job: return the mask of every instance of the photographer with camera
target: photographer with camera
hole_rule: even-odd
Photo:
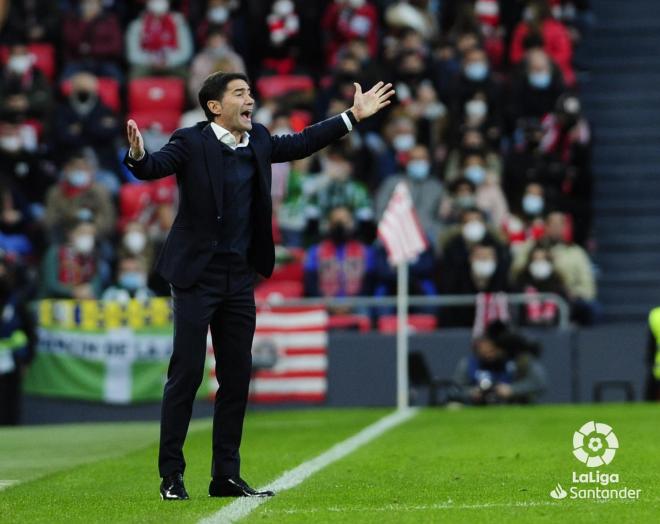
[[[454,380],[457,386],[455,401],[477,405],[483,405],[505,403],[533,403],[546,388],[545,370],[538,360],[539,348],[537,344],[510,330],[508,326],[498,321],[489,325],[484,335],[474,340],[472,355],[463,358],[458,364],[454,374]]]

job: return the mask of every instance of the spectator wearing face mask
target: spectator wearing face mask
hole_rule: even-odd
[[[71,76],[71,91],[65,103],[58,105],[53,130],[53,141],[57,151],[60,161],[73,151],[86,147],[92,148],[98,157],[100,163],[107,169],[116,171],[118,163],[114,148],[114,140],[118,137],[120,121],[115,113],[102,102],[98,94],[98,79],[90,73],[82,72]]]
[[[571,313],[572,319],[580,324],[589,325],[597,321],[600,316],[601,307],[597,300],[595,278],[593,268],[588,255],[582,247],[566,240],[567,232],[566,216],[562,212],[552,211],[546,215],[545,228],[545,234],[541,241],[551,252],[556,270],[565,284],[568,299],[571,306]],[[512,267],[512,278],[517,279],[526,264],[527,258],[533,244],[530,242],[517,252]]]
[[[510,122],[516,123],[520,118],[531,117],[540,118],[553,110],[558,99],[565,90],[565,85],[562,79],[561,74],[548,55],[542,50],[537,48],[529,50],[520,69],[513,75],[508,106],[508,110]]]
[[[480,153],[476,152],[472,152],[465,156],[462,163],[463,177],[472,182],[475,186],[475,195],[476,207],[483,211],[488,217],[490,224],[497,228],[501,227],[509,215],[509,211],[507,202],[501,187],[500,182],[495,173],[492,173],[487,170],[485,157]]]
[[[182,14],[171,10],[169,0],[148,0],[146,8],[139,18],[132,21],[127,28],[126,37],[127,60],[131,69],[130,74],[131,78],[157,75],[176,76],[187,77],[187,72],[186,64],[192,56],[193,50],[193,41],[187,21]]]
[[[485,334],[473,341],[473,355],[460,360],[454,373],[454,381],[459,389],[455,393],[454,400],[475,405],[488,405],[506,403],[519,403],[526,404],[534,402],[545,391],[547,382],[545,370],[538,359],[539,349],[538,345],[509,330],[506,326],[498,321],[489,326]]]
[[[428,149],[422,145],[415,145],[409,152],[405,166],[405,175],[390,177],[384,180],[379,188],[375,198],[375,215],[379,221],[386,208],[394,189],[399,182],[404,181],[409,189],[416,212],[422,226],[427,236],[433,240],[432,245],[436,242],[442,228],[442,224],[438,212],[443,194],[443,188],[437,177],[432,171],[431,161]]]
[[[134,299],[141,301],[146,301],[156,295],[147,285],[147,265],[145,260],[138,256],[124,256],[119,261],[117,271],[116,282],[104,291],[101,299],[105,301],[113,301],[125,304]]]
[[[123,46],[122,37],[122,30],[117,15],[111,12],[104,11],[103,0],[82,0],[79,5],[79,10],[64,17],[62,29],[62,47],[64,63],[62,78],[65,79],[78,72],[86,71],[98,76],[114,78],[121,82],[123,78],[121,67]]]
[[[9,46],[9,55],[5,65],[0,71],[0,118],[16,120],[33,118],[34,119],[45,120],[52,107],[52,96],[49,82],[41,71],[34,67],[35,59],[26,45],[20,43]]]
[[[353,179],[353,171],[352,156],[343,145],[328,145],[323,162],[323,171],[314,182],[314,188],[310,190],[306,212],[308,220],[308,232],[312,234],[321,217],[328,216],[331,210],[337,207],[345,207],[353,211],[358,222],[358,230],[363,230],[368,222],[373,222],[373,210],[371,198],[365,186]]]
[[[36,138],[30,127],[10,122],[1,122],[0,127],[0,173],[4,173],[29,202],[35,217],[41,215],[43,208],[42,204],[47,190],[56,180],[56,173],[53,164],[44,160],[43,155],[36,146]]]
[[[30,237],[36,237],[41,244],[42,239],[33,220],[30,208],[24,195],[9,180],[0,174],[0,252],[15,257],[27,257],[33,253],[33,247]]]
[[[389,119],[384,125],[382,135],[385,142],[381,142],[377,137],[369,141],[367,144],[372,151],[374,157],[375,171],[374,179],[376,183],[376,188],[386,178],[399,172],[399,166],[403,164],[410,150],[414,147],[417,142],[417,129],[415,123],[412,118],[405,114],[398,114]]]
[[[548,0],[532,0],[528,5],[523,14],[523,19],[514,30],[510,50],[510,60],[512,64],[518,63],[523,59],[525,52],[524,42],[531,34],[541,38],[543,49],[558,66],[562,73],[565,83],[570,86],[575,85],[575,75],[572,63],[573,50],[570,35],[563,23],[553,17]]]
[[[333,65],[339,52],[353,39],[360,38],[368,42],[370,56],[377,57],[379,43],[378,34],[378,13],[377,9],[370,0],[335,0],[329,3],[323,15],[321,23],[321,34],[325,35],[325,53],[327,65]]]
[[[463,267],[451,268],[444,259],[442,263],[439,275],[441,293],[446,294],[474,295],[480,293],[494,293],[507,291],[507,268],[504,256],[500,254],[503,246],[482,241],[471,245],[467,256],[467,262]],[[474,305],[469,306],[441,307],[440,318],[442,325],[467,327],[475,324],[477,310]]]
[[[465,116],[473,118],[489,116],[494,123],[500,119],[496,113],[501,104],[501,87],[493,76],[488,58],[484,50],[480,48],[475,48],[468,51],[464,56],[460,73],[456,75],[452,82],[448,98],[453,101],[451,111],[454,116],[454,121],[459,122],[463,121]],[[473,104],[469,108],[467,105],[471,100],[480,99],[484,105]]]
[[[471,181],[465,178],[459,178],[453,182],[449,187],[449,191],[444,193],[440,204],[439,215],[441,220],[447,225],[454,225],[458,223],[464,211],[470,209],[476,208],[476,187]]]
[[[153,260],[153,247],[148,236],[146,228],[140,221],[131,221],[125,225],[118,250],[118,258],[139,258],[144,260],[147,268],[151,267]]]
[[[448,230],[446,234],[441,237],[440,242],[441,254],[437,281],[438,288],[447,292],[460,280],[466,281],[469,276],[470,266],[469,262],[471,249],[475,245],[484,243],[496,247],[499,271],[507,274],[509,264],[508,247],[503,243],[495,229],[489,229],[486,223],[484,213],[476,208],[467,208],[461,214],[459,224]]]
[[[513,285],[514,291],[526,294],[531,300],[520,307],[520,322],[526,325],[537,326],[552,326],[558,323],[559,316],[557,304],[551,300],[542,300],[538,298],[538,293],[553,293],[565,298],[569,295],[561,277],[556,270],[550,250],[540,244],[530,250],[525,268]]]
[[[97,243],[96,228],[92,222],[80,221],[66,227],[66,240],[62,243],[58,243],[51,246],[43,258],[40,272],[41,280],[40,297],[45,298],[60,298],[95,299],[100,297],[103,286],[100,274],[100,262],[96,249]]]
[[[35,321],[27,306],[25,299],[16,283],[14,262],[5,254],[0,254],[0,426],[7,425],[16,425],[20,423],[22,378],[35,355],[36,339],[36,330]]]
[[[354,221],[350,210],[346,207],[338,207],[331,210],[328,216],[327,227],[324,239],[319,243],[311,246],[306,253],[304,264],[304,287],[306,296],[315,297],[338,297],[370,295],[373,290],[373,277],[375,265],[373,249],[354,238]]]
[[[530,240],[537,241],[541,239],[544,233],[544,214],[546,207],[546,200],[545,189],[541,184],[535,183],[529,183],[526,188],[523,196],[519,203],[514,209],[505,222],[503,228],[513,252],[526,242]]]
[[[213,30],[208,34],[204,48],[195,56],[190,68],[190,74],[188,80],[188,91],[190,100],[196,100],[203,81],[211,73],[219,70],[246,73],[245,65],[242,58],[233,48],[228,40],[227,36],[218,30]],[[203,120],[203,113],[200,119]]]
[[[463,159],[473,153],[482,155],[486,161],[486,166],[488,171],[496,174],[498,179],[502,179],[502,160],[500,154],[492,149],[480,130],[467,128],[462,130],[459,144],[451,149],[448,155],[444,170],[444,182],[448,184],[462,177],[462,165]]]
[[[100,237],[107,237],[114,228],[115,218],[115,211],[109,194],[106,189],[95,181],[91,164],[84,154],[80,152],[71,156],[63,166],[61,179],[59,183],[49,189],[46,198],[44,224],[51,234],[56,238],[61,235],[63,228],[67,223],[80,219],[93,221],[96,229],[95,233]]]
[[[206,4],[206,9],[201,15],[200,20],[196,23],[194,16],[190,17],[191,23],[191,28],[195,28],[195,38],[198,48],[203,48],[208,46],[208,38],[214,33],[219,33],[224,34],[228,42],[234,43],[235,34],[233,21],[232,19],[233,11],[238,7],[239,2],[235,0],[209,0]]]

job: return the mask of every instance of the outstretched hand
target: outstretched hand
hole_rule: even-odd
[[[391,83],[384,84],[384,82],[380,81],[368,91],[363,93],[361,87],[358,83],[354,83],[355,89],[354,101],[352,111],[358,121],[369,117],[376,113],[381,109],[392,102],[388,99],[395,94]]]
[[[144,142],[141,134],[138,128],[137,124],[134,120],[130,119],[127,123],[127,135],[130,149],[130,153],[131,157],[137,159],[142,157],[144,153]]]

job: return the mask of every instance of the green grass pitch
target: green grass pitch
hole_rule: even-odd
[[[474,408],[457,410],[424,409],[411,419],[305,480],[302,484],[265,502],[243,520],[249,522],[317,523],[534,522],[654,523],[660,521],[660,406],[646,404],[599,405]],[[159,480],[156,467],[158,428],[156,423],[84,424],[0,429],[0,481],[15,480],[19,482],[0,491],[0,523],[11,523],[124,523],[192,523],[210,515],[230,501],[209,498],[206,493],[210,471],[210,420],[193,421],[185,447],[187,466],[185,478],[191,501],[161,502],[158,493]],[[308,410],[249,413],[242,446],[243,476],[255,486],[262,486],[386,415],[390,411],[382,409]],[[612,463],[598,470],[619,475],[619,484],[606,486],[642,489],[640,500],[554,500],[548,495],[558,482],[568,491],[573,472],[583,473],[589,470],[572,456],[572,434],[590,419],[611,424],[621,444]]]

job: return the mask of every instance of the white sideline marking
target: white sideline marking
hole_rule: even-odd
[[[397,411],[381,419],[345,440],[340,442],[321,454],[310,460],[301,464],[295,468],[284,473],[274,481],[260,489],[271,490],[277,493],[293,488],[317,472],[336,461],[341,459],[396,426],[408,420],[416,414],[418,410],[414,407],[409,409]],[[199,524],[217,524],[232,523],[246,516],[259,506],[267,501],[270,497],[249,497],[247,498],[238,498],[215,513],[199,521]]]
[[[17,480],[0,480],[0,491],[1,491],[15,484],[16,484],[20,482]]]

